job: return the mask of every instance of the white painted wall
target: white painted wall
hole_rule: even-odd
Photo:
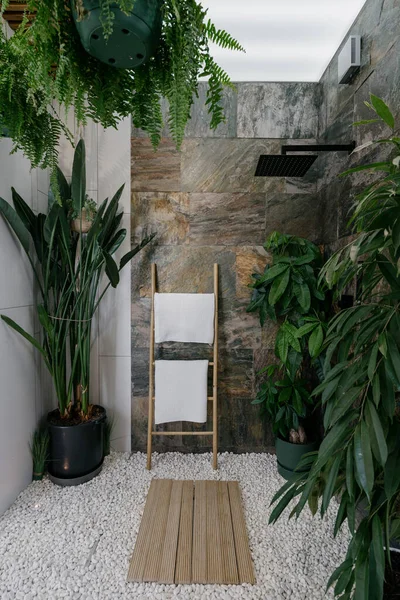
[[[11,505],[17,495],[31,482],[32,464],[28,444],[37,421],[41,414],[41,407],[36,396],[37,363],[34,351],[31,345],[1,321],[0,328],[0,515]],[[0,218],[0,313],[10,317],[32,334],[34,333],[33,280],[32,271],[25,254],[2,218]],[[37,197],[32,195],[31,184],[30,163],[20,153],[9,155],[12,145],[11,139],[0,138],[0,197],[11,203],[11,186],[15,187],[18,192],[34,210]]]

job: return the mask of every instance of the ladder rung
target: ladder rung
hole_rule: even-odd
[[[203,436],[209,435],[213,435],[213,431],[209,431],[189,432],[178,432],[174,431],[170,432],[164,432],[152,431],[152,435],[171,436],[183,435],[184,436],[205,435]]]

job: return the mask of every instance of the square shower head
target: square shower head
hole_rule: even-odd
[[[266,177],[303,177],[319,155],[290,155],[284,154],[282,155],[261,155],[258,162],[255,174],[255,176]]]

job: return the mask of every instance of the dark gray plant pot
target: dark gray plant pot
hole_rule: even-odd
[[[278,473],[287,480],[291,478],[302,456],[310,452],[318,450],[320,444],[318,441],[306,444],[295,444],[285,441],[278,437],[275,443],[278,466]],[[309,469],[302,469],[302,471],[306,471]]]
[[[106,410],[102,408],[102,412],[97,419],[75,425],[52,424],[49,419],[48,424],[50,438],[48,471],[50,479],[58,485],[76,485],[88,481],[100,472],[104,455],[103,451],[104,425],[106,418]]]

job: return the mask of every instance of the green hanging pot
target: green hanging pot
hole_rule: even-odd
[[[88,53],[102,62],[118,68],[137,68],[149,59],[154,53],[160,41],[162,21],[162,15],[161,10],[162,0],[135,0],[132,12],[125,14],[115,2],[110,5],[110,10],[114,15],[112,32],[108,39],[104,39],[103,30],[100,18],[101,10],[99,0],[81,0],[84,9],[82,18],[76,9],[77,0],[71,0],[72,11],[74,20],[83,46]]]

